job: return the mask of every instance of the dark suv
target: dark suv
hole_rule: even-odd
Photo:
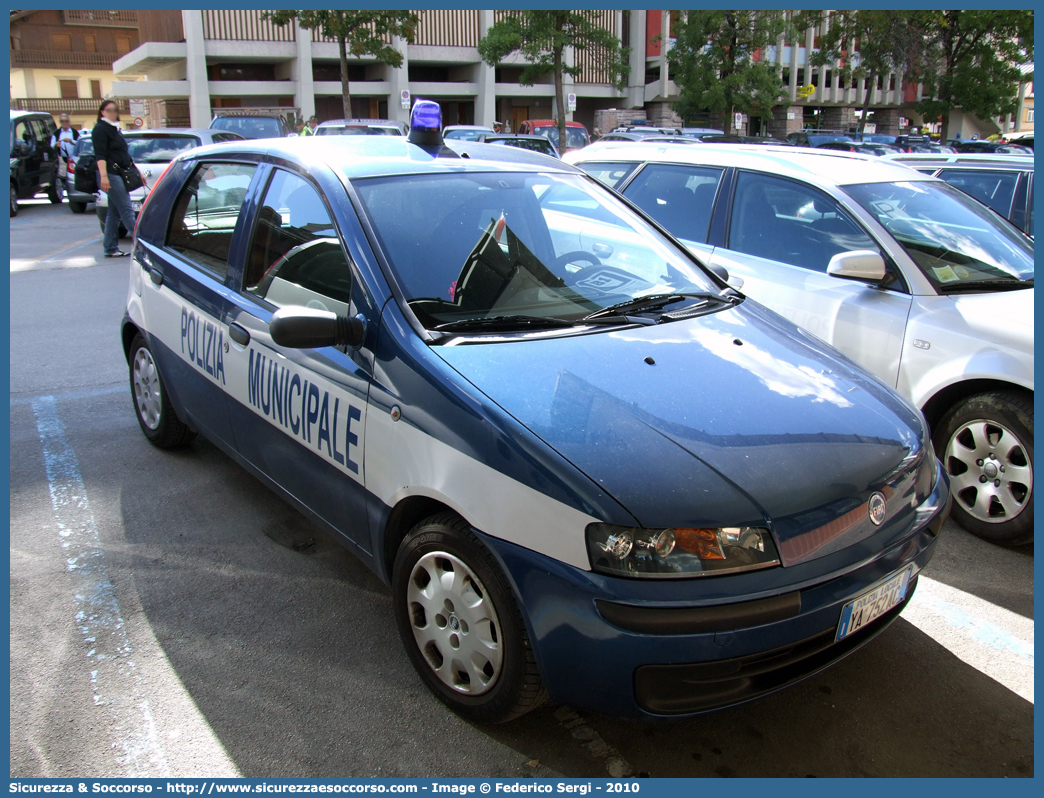
[[[210,123],[209,128],[235,133],[247,139],[263,139],[288,137],[294,132],[286,118],[278,112],[254,112],[239,109],[229,112],[220,112]]]
[[[58,177],[58,158],[51,145],[51,139],[57,129],[52,116],[42,112],[20,111],[12,110],[10,126],[10,217],[16,217],[18,210],[18,200],[31,198],[44,189],[52,203],[61,203],[63,198],[63,188]]]

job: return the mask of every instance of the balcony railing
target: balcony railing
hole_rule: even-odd
[[[20,98],[11,100],[11,108],[15,110],[38,111],[54,114],[67,113],[96,113],[101,103],[100,99],[83,98],[73,99],[51,98]],[[129,100],[123,99],[116,99],[121,114],[129,114]]]
[[[62,11],[63,22],[68,25],[80,25],[100,27],[137,28],[138,24],[137,12],[129,10],[75,10],[71,11]]]
[[[99,53],[75,52],[52,50],[10,50],[11,68],[55,68],[68,67],[90,69],[111,70],[113,62],[122,56],[117,53]]]
[[[203,17],[204,37],[209,39],[294,42],[296,37],[296,24],[281,26],[261,17],[261,11],[249,10],[205,10],[201,13]]]

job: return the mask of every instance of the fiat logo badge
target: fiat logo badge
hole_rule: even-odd
[[[886,500],[883,494],[879,492],[875,492],[871,496],[868,503],[868,509],[870,520],[875,526],[879,526],[884,522],[886,515]]]

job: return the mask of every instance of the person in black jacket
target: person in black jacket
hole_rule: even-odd
[[[108,196],[108,211],[105,222],[103,240],[105,257],[127,257],[130,253],[119,250],[119,229],[121,221],[128,231],[134,230],[135,218],[125,181],[126,169],[136,169],[130,156],[128,146],[119,126],[118,104],[112,99],[103,101],[99,109],[97,122],[91,133],[98,172],[98,185]]]

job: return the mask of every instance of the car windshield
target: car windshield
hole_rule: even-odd
[[[399,129],[392,127],[387,127],[363,125],[330,125],[317,128],[317,135],[361,135],[376,136],[389,135],[393,136],[397,135],[401,135]]]
[[[211,128],[234,132],[239,134],[248,139],[277,138],[282,136],[282,131],[278,121],[274,118],[256,117],[219,117],[211,122]]]
[[[587,146],[590,142],[589,138],[585,129],[574,127],[566,127],[566,149],[579,149]],[[558,149],[562,149],[559,143],[559,132],[557,126],[543,126],[535,129],[535,133],[545,137],[555,145]]]
[[[808,133],[807,136],[811,145],[816,146],[829,142],[853,142],[854,140],[851,136],[838,134],[820,134]]]
[[[133,161],[137,163],[168,163],[184,151],[200,146],[201,142],[198,137],[187,135],[176,135],[158,134],[154,135],[127,136],[128,150]]]
[[[85,155],[93,155],[94,152],[93,141],[90,135],[83,135],[83,133],[77,141],[74,153],[75,157],[79,157]]]
[[[554,151],[550,142],[542,138],[509,138],[505,139],[495,139],[489,143],[514,147],[533,151],[550,155],[554,155]]]
[[[687,292],[719,293],[720,289],[689,256],[670,243],[602,186],[580,175],[499,172],[396,176],[353,180],[356,189],[406,301],[426,327],[483,321],[577,323],[588,315],[640,297]],[[680,312],[680,297],[672,297],[670,311]],[[700,300],[715,305],[717,296]]]
[[[453,129],[445,131],[444,139],[449,139],[469,141],[477,141],[480,136],[484,134],[488,134],[490,131],[484,128],[473,129],[465,128],[460,129]]]
[[[848,185],[845,190],[886,228],[938,289],[945,293],[979,286],[1003,288],[1032,286],[1034,272],[1032,243],[1015,228],[980,203],[944,182],[928,181]]]

